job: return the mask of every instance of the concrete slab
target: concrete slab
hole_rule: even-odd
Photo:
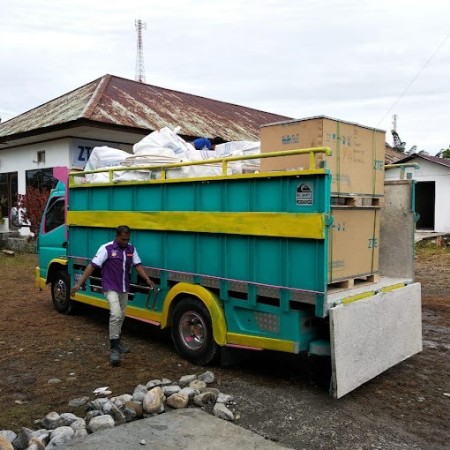
[[[79,440],[74,440],[59,448],[63,449],[80,450],[137,450],[153,449],[176,450],[182,449],[191,450],[205,449],[212,450],[233,450],[240,449],[269,450],[278,450],[286,448],[234,424],[213,416],[199,409],[189,408],[172,411],[149,418],[138,420],[107,430],[100,431]],[[141,444],[141,440],[145,440],[145,444]]]
[[[330,331],[333,377],[333,393],[335,397],[339,398],[382,372],[422,350],[421,289],[419,282],[387,292],[382,292],[376,295],[344,305],[340,305],[330,309]]]

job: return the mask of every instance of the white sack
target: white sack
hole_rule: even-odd
[[[151,133],[133,146],[133,151],[135,155],[140,155],[150,153],[154,153],[154,148],[163,149],[161,148],[171,149],[174,154],[180,154],[184,152],[188,149],[187,142],[177,135],[178,128],[174,131],[167,127],[165,127]]]

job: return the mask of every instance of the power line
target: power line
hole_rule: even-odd
[[[439,51],[446,41],[450,36],[450,33],[448,33],[443,40],[438,46],[422,67],[408,84],[401,94],[378,123],[377,126],[379,126],[399,102],[406,93],[411,86],[417,79],[423,71]]]

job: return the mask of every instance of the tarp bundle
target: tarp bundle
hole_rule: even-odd
[[[202,149],[197,151],[192,144],[187,142],[178,135],[179,126],[175,130],[165,127],[151,133],[133,146],[133,155],[121,150],[105,146],[94,147],[84,170],[89,171],[104,168],[119,168],[125,166],[147,166],[145,169],[122,171],[114,171],[113,176],[113,181],[160,179],[161,173],[160,166],[167,166],[176,163],[206,160],[231,156],[239,156],[260,153],[260,143],[251,141],[235,141],[217,145],[215,150]],[[222,166],[220,162],[212,162],[206,164],[178,167],[166,170],[166,178],[175,178],[217,176],[222,174]],[[259,171],[259,160],[244,160],[246,161],[229,162],[228,167],[228,174]],[[105,172],[86,175],[83,182],[109,182],[109,174]],[[154,171],[148,166],[154,166]]]

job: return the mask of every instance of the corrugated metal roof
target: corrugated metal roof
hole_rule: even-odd
[[[236,140],[259,140],[259,127],[267,123],[286,120],[291,118],[258,110],[146,84],[110,75],[106,75],[96,80],[33,109],[0,125],[0,141],[4,142],[20,135],[43,133],[53,127],[82,120],[87,120],[113,126],[128,127],[152,131],[167,126],[173,128],[181,126],[180,135],[192,137],[203,136],[211,138],[219,137],[225,141]]]
[[[421,154],[412,154],[400,160],[396,161],[396,163],[404,163],[410,161],[415,158],[423,159],[432,162],[448,167],[450,167],[450,159],[444,158],[440,158],[436,156],[433,156]]]
[[[404,153],[386,144],[385,151],[385,164],[393,164],[397,162],[405,157]]]

